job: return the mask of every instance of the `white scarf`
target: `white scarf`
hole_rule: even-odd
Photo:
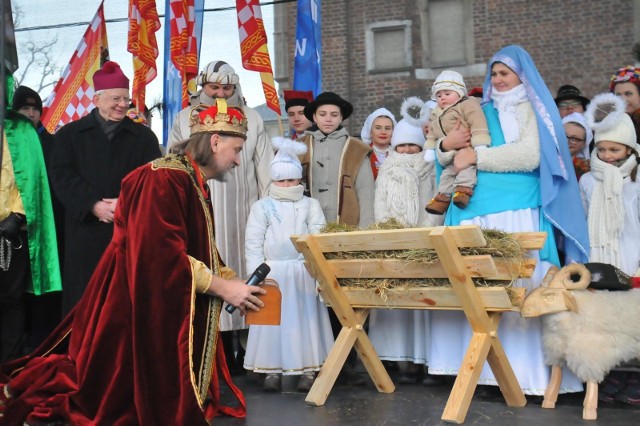
[[[618,166],[606,163],[598,158],[596,150],[594,150],[591,157],[591,172],[595,179],[595,185],[589,202],[588,225],[591,250],[590,261],[595,262],[607,263],[622,268],[619,250],[619,241],[624,225],[624,217],[625,213],[622,193],[624,180],[637,164],[635,155],[632,155]]]
[[[499,92],[494,88],[491,93],[491,98],[493,101],[494,107],[498,110],[500,123],[506,144],[513,143],[519,139],[519,128],[516,116],[516,106],[524,102],[529,101],[524,84],[520,84],[507,91]]]
[[[419,193],[421,181],[426,179],[430,165],[424,161],[422,153],[410,154],[400,154],[392,151],[383,165],[384,171],[381,170],[377,184],[383,184],[386,188],[386,199],[385,203],[388,209],[389,217],[394,217],[402,223],[410,227],[417,226],[420,216],[421,209],[425,206],[420,205],[420,198]],[[380,179],[381,175],[385,176]]]
[[[304,190],[304,185],[299,185],[287,187],[278,186],[271,182],[269,189],[269,196],[274,199],[278,201],[297,201],[302,199]]]

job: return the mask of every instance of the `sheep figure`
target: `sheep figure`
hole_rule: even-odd
[[[542,408],[555,408],[561,380],[561,366],[565,365],[587,385],[583,409],[583,420],[597,420],[598,385],[610,370],[624,362],[640,357],[640,288],[624,291],[591,290],[587,288],[591,280],[591,274],[583,264],[571,264],[559,270],[554,267],[549,271],[541,287],[536,289],[525,299],[521,312],[522,318],[542,316],[543,343],[546,362],[552,366],[551,378],[545,393]],[[572,276],[579,276],[579,282],[573,282]]]

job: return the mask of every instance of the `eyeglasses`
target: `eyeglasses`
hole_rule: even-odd
[[[584,143],[585,141],[585,139],[583,139],[571,136],[567,136],[568,143],[571,144],[575,144]]]
[[[119,104],[122,102],[124,102],[128,104],[131,102],[131,98],[127,96],[126,97],[120,96],[105,96],[106,99],[114,103]]]
[[[558,108],[561,109],[575,108],[581,106],[582,104],[580,101],[576,100],[571,100],[567,101],[562,101],[558,103]]]

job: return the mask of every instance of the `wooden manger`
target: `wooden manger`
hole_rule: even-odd
[[[471,279],[481,277],[487,280],[508,280],[530,277],[535,266],[534,259],[514,260],[485,255],[475,256],[462,256],[458,248],[486,246],[486,241],[479,227],[475,226],[441,227],[388,230],[343,232],[298,236],[293,236],[292,240],[298,251],[304,255],[309,272],[318,280],[321,294],[325,302],[332,307],[343,327],[305,400],[308,404],[323,406],[352,347],[355,347],[367,371],[379,392],[392,393],[395,387],[377,354],[363,327],[371,308],[463,310],[474,332],[443,413],[442,420],[459,423],[464,421],[484,363],[488,361],[507,404],[512,407],[522,407],[527,403],[497,335],[497,331],[502,312],[518,311],[525,294],[523,288],[489,287],[476,287]],[[378,288],[342,287],[337,280],[345,278],[447,278],[452,286],[405,288],[395,291],[386,291],[383,298]],[[439,259],[430,265],[387,259],[327,259],[326,254],[338,252],[403,250],[409,249],[435,249]],[[544,244],[546,233],[513,233],[526,250],[539,250]]]

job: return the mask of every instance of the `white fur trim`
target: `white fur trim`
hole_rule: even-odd
[[[429,117],[425,112],[423,117],[422,111],[425,106],[425,102],[417,97],[410,97],[405,99],[401,106],[400,112],[402,117],[408,122],[414,126],[421,127],[428,121]],[[419,117],[415,117],[410,114],[409,110],[413,108],[420,110]]]
[[[587,121],[587,125],[595,132],[608,130],[614,127],[620,120],[622,115],[625,114],[625,103],[622,98],[612,93],[603,93],[595,96],[590,103],[585,112],[585,116]],[[595,117],[596,112],[601,111],[604,105],[613,105],[613,109],[603,120],[596,122]]]
[[[278,151],[285,151],[293,155],[301,155],[307,152],[307,146],[303,143],[297,142],[291,139],[278,136],[271,138],[274,149]]]
[[[436,156],[438,160],[442,167],[445,167],[453,162],[456,151],[452,150],[446,152],[441,150],[441,146],[442,140],[440,140],[437,145],[436,149],[435,150]]]

